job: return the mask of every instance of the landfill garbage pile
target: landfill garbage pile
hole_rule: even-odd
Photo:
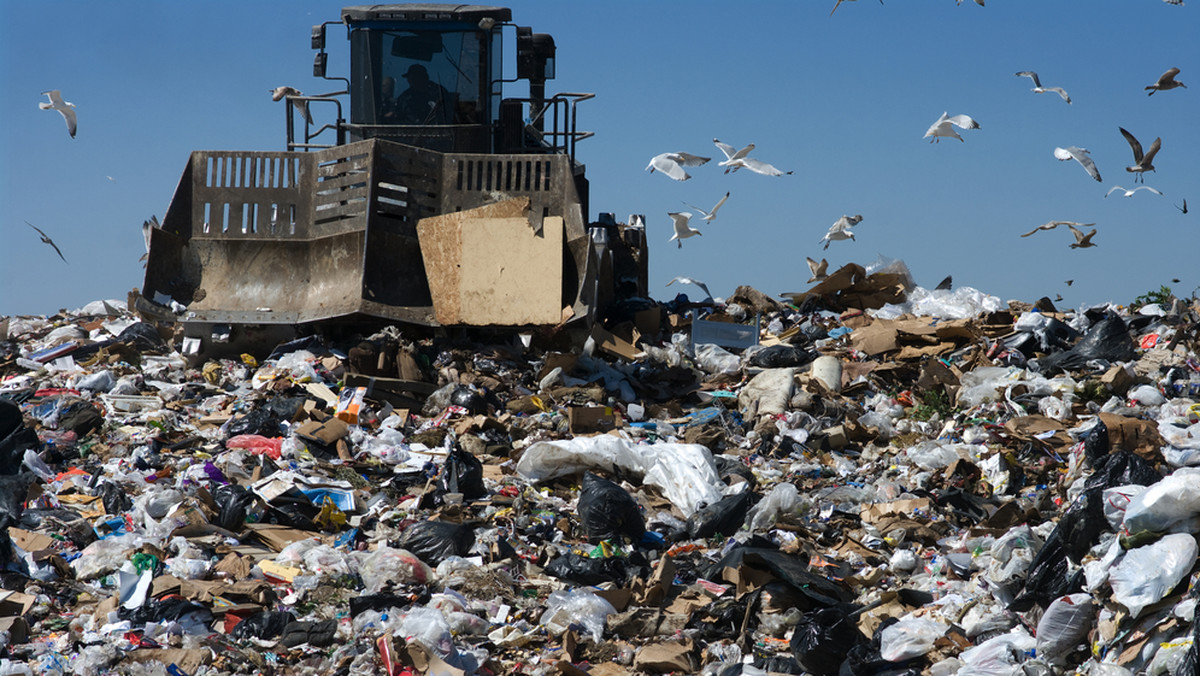
[[[314,337],[277,346],[269,354],[198,360],[182,355],[170,326],[154,325],[109,300],[56,316],[0,318],[0,674],[599,674],[990,674],[1197,674],[1197,534],[1200,528],[1200,305],[1195,298],[1059,312],[1049,301],[1006,303],[970,288],[930,291],[913,285],[901,265],[885,271],[849,265],[806,292],[777,300],[745,286],[720,303],[638,301],[609,315],[584,342],[547,330],[495,345],[407,333],[396,326],[338,345]]]

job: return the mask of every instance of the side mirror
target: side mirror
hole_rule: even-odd
[[[313,67],[313,73],[314,77],[325,78],[328,54],[324,52],[320,52],[315,55]]]
[[[325,47],[325,24],[321,24],[312,27],[311,40],[312,49],[320,51],[324,51]]]

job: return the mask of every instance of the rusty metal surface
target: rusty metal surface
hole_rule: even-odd
[[[158,292],[189,306],[184,321],[206,322],[299,323],[357,314],[410,322],[433,323],[429,291],[415,226],[421,218],[468,209],[514,197],[530,197],[532,221],[549,214],[565,218],[564,304],[574,305],[577,315],[587,311],[595,292],[588,276],[590,247],[568,157],[557,155],[446,154],[377,139],[311,152],[194,151],[161,228],[153,233],[143,293],[152,300]]]

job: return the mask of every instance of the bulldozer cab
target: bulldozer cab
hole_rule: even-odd
[[[141,313],[184,325],[185,351],[196,355],[253,350],[315,327],[394,322],[427,326],[514,328],[569,324],[590,326],[600,311],[622,297],[646,295],[647,269],[644,227],[619,225],[610,216],[591,223],[584,166],[575,159],[576,143],[592,135],[576,128],[576,106],[592,94],[545,94],[545,82],[554,77],[554,39],[511,23],[510,9],[498,7],[415,4],[346,7],[339,20],[313,27],[314,76],[344,83],[344,90],[312,96],[288,95],[285,151],[193,151],[160,228],[152,230],[144,285],[135,302]],[[326,28],[340,23],[348,31],[349,77],[327,75]],[[528,81],[528,97],[505,97],[502,86],[519,79]],[[504,78],[504,45],[515,46],[516,78]]]

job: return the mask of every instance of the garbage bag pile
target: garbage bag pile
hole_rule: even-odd
[[[974,290],[916,290],[901,276],[877,277],[857,268],[781,301],[745,287],[721,303],[649,302],[596,324],[585,340],[567,340],[566,328],[484,343],[391,327],[344,343],[309,337],[252,354],[206,359],[184,353],[175,327],[153,324],[111,300],[51,316],[0,318],[0,673],[54,674],[631,674],[675,672],[705,674],[1196,674],[1198,536],[1200,524],[1200,301],[1171,297],[1158,304],[1056,310],[1049,301],[1004,303]],[[692,345],[691,335],[731,336],[699,322],[758,327],[750,343]]]

